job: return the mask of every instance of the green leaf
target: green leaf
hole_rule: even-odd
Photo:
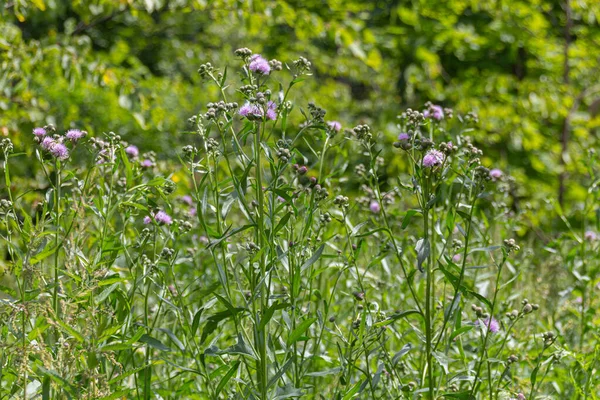
[[[429,257],[430,253],[430,244],[428,239],[422,238],[417,241],[415,249],[417,253],[417,266],[420,272],[424,272],[422,265],[425,260]]]
[[[219,382],[218,386],[217,386],[215,395],[218,396],[223,389],[227,384],[231,378],[236,372],[240,363],[239,359],[238,361],[235,361],[227,373],[223,376]]]
[[[57,324],[66,332],[72,336],[77,340],[80,342],[84,342],[84,338],[81,333],[77,332],[74,328],[68,325],[61,320],[60,319],[56,319]]]
[[[324,249],[325,244],[322,244],[317,250],[301,267],[301,271],[303,271],[310,267],[312,265],[318,260],[322,253]]]
[[[172,351],[171,349],[155,338],[150,336],[146,334],[144,334],[138,341],[146,344],[154,348],[159,350],[168,352]]]
[[[420,211],[416,210],[408,210],[405,215],[402,222],[401,227],[401,229],[405,230],[408,226],[412,217],[417,214],[420,214]]]
[[[312,324],[317,321],[317,320],[316,316],[315,318],[310,318],[303,321],[291,332],[288,338],[287,342],[288,346],[294,343],[299,340]]]
[[[373,324],[373,327],[380,327],[384,326],[389,325],[399,319],[404,318],[410,315],[416,314],[421,315],[420,311],[414,310],[410,310],[398,313],[397,313],[390,317],[382,321]]]

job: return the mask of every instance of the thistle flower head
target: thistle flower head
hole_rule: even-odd
[[[371,201],[369,207],[370,211],[373,213],[377,214],[381,211],[381,207],[379,203],[376,201]]]
[[[337,121],[329,121],[328,120],[327,125],[331,131],[338,132],[341,130],[341,123]]]
[[[437,105],[430,105],[428,110],[423,111],[423,116],[426,118],[431,118],[439,121],[440,120],[444,118],[444,114],[443,109],[441,106]]]
[[[46,136],[45,136],[40,144],[43,150],[49,150],[51,146],[55,143],[55,141],[52,137]]]
[[[423,161],[423,166],[427,168],[431,168],[436,167],[442,164],[443,163],[445,158],[443,153],[437,150],[431,150],[424,156]]]
[[[596,232],[589,230],[585,232],[584,236],[585,240],[590,241],[594,241],[598,240],[598,236]]]
[[[76,142],[87,135],[87,131],[82,131],[78,129],[71,129],[66,132],[65,137],[71,141]]]
[[[33,129],[33,134],[38,138],[40,138],[46,135],[47,134],[47,130],[45,128],[41,127],[37,127]]]
[[[271,101],[270,100],[267,104],[266,117],[271,120],[275,120],[277,118],[277,114],[276,110],[277,106],[275,102]]]
[[[499,179],[503,176],[503,172],[499,169],[495,168],[490,170],[489,173],[490,176],[494,181]]]
[[[69,156],[69,152],[66,146],[63,144],[59,142],[54,142],[48,149],[51,154],[56,158],[60,160],[64,160],[68,158]]]
[[[255,54],[250,57],[249,69],[253,72],[258,73],[263,75],[267,75],[271,72],[271,68],[268,61],[259,54]]]
[[[490,333],[495,333],[499,332],[500,328],[500,324],[499,323],[495,318],[491,317],[487,317],[480,320],[478,319],[475,324],[480,327],[482,321],[484,327],[489,330]]]
[[[125,153],[134,158],[138,157],[139,153],[139,149],[135,146],[133,145],[129,145],[129,146],[125,148]]]
[[[160,210],[162,211],[158,211],[154,217],[156,221],[160,224],[164,224],[169,225],[172,223],[172,218],[167,214],[164,211]]]

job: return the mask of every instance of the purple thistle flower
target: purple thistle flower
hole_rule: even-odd
[[[146,224],[146,225],[151,223],[152,222],[152,218],[149,216],[145,216],[143,220],[143,223]]]
[[[377,214],[381,211],[381,207],[379,203],[376,201],[371,201],[369,207],[370,211],[373,213]]]
[[[87,132],[86,131],[82,131],[78,129],[71,129],[66,132],[65,137],[68,139],[73,142],[77,142],[77,141],[85,136],[86,136]]]
[[[42,149],[46,150],[50,150],[50,148],[55,142],[55,140],[51,137],[47,136],[43,138],[41,144]]]
[[[424,167],[429,168],[435,167],[441,165],[444,161],[444,154],[441,152],[437,150],[430,150],[424,157],[422,162]]]
[[[339,132],[341,129],[341,123],[337,121],[329,121],[328,123],[327,121],[327,125],[332,131]]]
[[[460,261],[462,257],[463,256],[459,253],[456,254],[452,257],[452,261],[455,263],[461,262]]]
[[[429,109],[430,110],[425,110],[423,113],[424,117],[429,118],[427,117],[432,118],[438,120],[438,121],[444,118],[444,115],[442,107],[438,105],[431,105]]]
[[[595,231],[589,230],[585,232],[584,236],[585,240],[591,241],[595,241],[598,240],[598,236]]]
[[[189,212],[190,216],[194,217],[195,216],[197,215],[197,211],[196,207],[192,207]]]
[[[46,129],[41,127],[37,127],[33,129],[33,133],[36,137],[40,138],[46,135],[47,133]]]
[[[154,217],[157,222],[161,224],[163,224],[170,225],[172,222],[172,218],[167,214],[163,211],[158,211]]]
[[[480,321],[479,319],[475,322],[476,326],[480,326],[482,321],[485,328],[490,330],[488,331],[491,333],[495,333],[499,332],[500,328],[500,324],[499,323],[496,319],[492,317],[491,319],[489,318],[485,318]]]
[[[408,133],[400,133],[398,137],[398,140],[401,141],[406,141],[410,139],[410,135],[409,137]]]
[[[250,57],[250,62],[249,67],[251,71],[264,75],[269,75],[271,68],[267,60],[260,55],[256,54]]]
[[[189,206],[191,206],[193,205],[193,201],[192,197],[188,195],[185,195],[181,197],[181,201]]]
[[[262,116],[262,112],[260,108],[256,105],[251,104],[247,102],[240,108],[238,113],[243,117],[246,117],[250,119],[253,118],[261,118]]]
[[[68,158],[69,156],[69,152],[67,148],[64,144],[56,142],[55,142],[50,146],[49,151],[54,157],[59,159],[60,160],[64,160]]]
[[[501,178],[503,176],[503,172],[499,169],[495,168],[495,169],[490,170],[489,174],[490,176],[493,180],[497,180]]]
[[[154,164],[151,159],[146,159],[142,161],[141,164],[142,167],[149,168],[154,166]]]
[[[276,110],[277,106],[273,101],[269,101],[267,104],[267,106],[266,117],[271,120],[275,120],[277,118],[277,114]]]
[[[134,158],[138,157],[139,153],[139,149],[135,146],[133,145],[131,145],[125,148],[125,153]]]

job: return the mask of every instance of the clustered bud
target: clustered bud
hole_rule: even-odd
[[[283,65],[282,62],[275,59],[269,61],[269,64],[271,68],[271,70],[280,71],[283,69]]]
[[[219,143],[216,139],[212,138],[208,138],[207,140],[206,138],[205,144],[206,152],[209,154],[213,154],[217,153],[219,147]]]
[[[294,76],[296,77],[310,70],[311,66],[311,62],[307,60],[307,59],[303,57],[299,57],[299,59],[295,60],[293,64],[297,71],[297,74]]]
[[[480,307],[474,304],[472,304],[471,308],[476,314],[477,318],[489,318],[489,314],[485,313],[483,309],[483,308]]]
[[[304,166],[299,166],[298,164],[294,164],[293,167],[293,168],[299,176],[300,175],[305,175],[308,171],[308,167]]]
[[[191,145],[187,145],[182,148],[182,152],[185,157],[191,159],[193,159],[198,152],[197,148]]]
[[[547,347],[551,346],[556,340],[557,338],[555,334],[553,332],[549,331],[542,334],[542,337],[544,342],[544,346]]]
[[[318,184],[314,186],[315,196],[316,200],[318,201],[326,199],[328,196],[329,198],[329,192],[325,188]]]
[[[333,202],[335,205],[342,209],[344,209],[348,207],[349,205],[349,199],[347,196],[339,195],[337,196],[336,196]]]
[[[398,116],[398,118],[405,121],[410,125],[417,126],[421,124],[424,121],[425,117],[421,112],[408,108],[405,112]]]
[[[238,103],[235,102],[227,103],[223,101],[220,101],[216,103],[208,103],[207,105],[208,109],[204,116],[205,120],[217,120],[221,116],[228,112],[232,112],[234,110],[238,108]]]
[[[240,48],[236,50],[235,50],[234,54],[238,57],[239,57],[245,60],[249,58],[252,54],[252,52],[250,49],[246,48]]]
[[[483,166],[479,165],[474,170],[474,174],[476,179],[482,181],[487,181],[491,180],[490,172],[489,169]]]
[[[4,138],[1,142],[0,145],[0,149],[1,147],[2,151],[8,154],[13,152],[14,148],[12,141],[8,138]]]
[[[504,244],[506,249],[509,253],[513,251],[518,251],[520,250],[520,246],[517,245],[515,240],[511,238],[512,239],[506,239],[504,240]]]
[[[202,64],[198,70],[199,75],[203,78],[211,74],[214,70],[214,68],[210,62],[204,64]]]
[[[358,125],[352,129],[354,133],[358,139],[365,142],[369,142],[372,138],[372,136],[370,128],[368,125]]]
[[[173,256],[175,254],[175,250],[171,248],[165,247],[161,252],[161,258],[165,259],[166,260],[170,260]]]
[[[327,212],[326,212],[320,215],[320,222],[324,224],[331,222],[332,219],[330,214]]]

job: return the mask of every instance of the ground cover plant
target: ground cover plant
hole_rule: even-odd
[[[472,140],[481,123],[475,111],[461,114],[432,103],[398,112],[393,138],[360,121],[335,121],[318,105],[292,95],[311,75],[313,64],[305,58],[272,61],[241,47],[232,66],[201,64],[197,73],[217,97],[197,106],[176,158],[166,158],[112,132],[90,135],[83,129],[40,124],[20,148],[8,138],[2,139],[3,185],[0,231],[7,264],[2,283],[1,390],[2,398],[111,399],[129,398],[350,399],[427,398],[472,399],[598,398],[598,337],[598,186],[596,153],[589,150],[582,179],[588,188],[583,205],[568,216],[557,201],[548,202],[564,232],[540,245],[538,236],[521,234],[531,227],[531,211],[514,203],[519,181],[503,170],[482,161],[484,151]],[[12,172],[26,157],[33,157],[34,179],[26,179]]]

